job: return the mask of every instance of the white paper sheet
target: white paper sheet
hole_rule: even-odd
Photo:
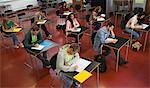
[[[64,12],[63,15],[67,15],[67,16],[73,12]]]
[[[143,28],[144,29],[150,25],[145,24],[142,24]]]
[[[38,21],[37,24],[46,24],[44,23],[48,20],[44,20],[42,21]]]
[[[81,28],[78,28],[72,31],[73,32],[80,32],[81,30]]]
[[[78,72],[80,72],[84,70],[84,69],[92,62],[81,58],[77,60],[76,63],[73,64],[72,66],[73,66],[77,65],[78,67],[79,68],[75,70]]]
[[[105,19],[103,18],[98,18],[97,21],[105,21]]]
[[[39,47],[33,47],[30,49],[41,50],[46,46],[42,45],[39,45]]]

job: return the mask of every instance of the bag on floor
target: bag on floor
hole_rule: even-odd
[[[101,55],[97,55],[96,57],[95,55],[95,61],[100,63],[99,70],[99,72],[103,73],[106,72],[107,69],[105,57]]]

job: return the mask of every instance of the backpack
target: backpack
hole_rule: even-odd
[[[106,72],[107,68],[105,57],[101,55],[96,55],[94,61],[99,62],[100,63],[99,68],[99,72],[103,73]]]
[[[58,53],[56,53],[50,60],[50,64],[52,69],[55,70],[56,69],[56,65],[57,57]]]

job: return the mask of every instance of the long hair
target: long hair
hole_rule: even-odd
[[[72,13],[70,15],[69,13],[67,20],[69,20],[71,23],[72,27],[74,27],[73,20],[71,19],[71,15],[75,15]]]
[[[8,29],[8,25],[7,22],[9,22],[5,19],[3,19],[3,26],[6,31]]]

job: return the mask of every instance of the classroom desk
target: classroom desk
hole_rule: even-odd
[[[97,68],[97,78],[96,76],[97,83],[96,81],[97,88],[99,88],[99,65],[101,64],[95,61],[92,61],[91,64],[90,64],[84,69],[87,71],[91,73]],[[77,72],[64,72],[68,77],[72,78],[79,73]]]
[[[37,79],[40,78],[40,73],[38,69],[35,67],[38,67],[38,64],[36,60],[34,65],[34,62],[32,58],[38,59],[37,58],[36,56],[46,51],[47,51],[52,48],[56,46],[58,46],[58,44],[52,41],[48,40],[43,40],[45,41],[49,41],[53,43],[53,44],[49,46],[45,46],[41,51],[35,50],[35,51],[27,49],[26,48],[27,52],[30,54],[31,58],[30,59],[31,63],[30,61],[31,65],[29,65],[26,61],[24,64],[29,67],[36,71],[36,75]]]
[[[116,36],[115,38],[119,40],[114,44],[114,43],[103,44],[105,45],[102,45],[119,51],[117,53],[116,68],[116,73],[118,71],[119,65],[118,67],[119,59],[119,53],[123,46],[127,45],[125,58],[127,61],[128,51],[129,43],[129,39],[124,38]],[[101,48],[101,53],[102,51],[102,46]]]
[[[77,41],[79,45],[80,38],[79,40],[80,35],[84,33],[86,31],[87,31],[88,28],[84,27],[85,26],[80,26],[81,30],[80,32],[69,32],[72,34],[77,35],[77,39],[79,41]]]
[[[148,34],[149,34],[150,28],[147,29],[133,29],[139,31],[139,32],[143,32],[146,33],[145,38],[144,38],[144,46],[143,46],[143,51],[145,51],[145,48],[147,43]],[[133,38],[131,37],[131,38]],[[131,35],[132,36],[132,35]],[[132,40],[132,39],[131,40]]]

